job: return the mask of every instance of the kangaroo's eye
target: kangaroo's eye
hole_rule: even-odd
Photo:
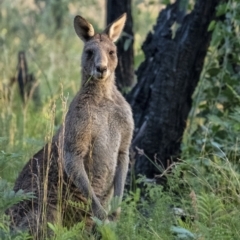
[[[86,53],[88,57],[91,57],[93,55],[93,51],[89,49],[90,50],[86,50]]]
[[[109,55],[114,55],[115,52],[112,50],[110,52],[109,50]]]

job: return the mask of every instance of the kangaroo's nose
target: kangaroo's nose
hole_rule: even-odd
[[[98,72],[103,74],[106,70],[107,72],[107,67],[105,66],[98,66],[96,67],[97,71]]]

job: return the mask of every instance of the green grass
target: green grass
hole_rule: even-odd
[[[79,64],[82,44],[75,34],[72,24],[73,17],[70,12],[65,13],[63,28],[59,30],[54,30],[53,20],[49,18],[50,12],[46,12],[41,16],[34,10],[18,3],[5,0],[0,3],[0,130],[0,239],[30,239],[24,231],[14,235],[10,232],[8,218],[2,214],[6,208],[22,199],[32,197],[21,192],[14,193],[11,189],[20,170],[30,157],[48,141],[59,126],[69,103],[80,87],[80,69]],[[202,125],[202,119],[193,114],[188,128],[184,137],[182,161],[176,166],[171,175],[167,176],[169,184],[168,191],[163,191],[162,187],[148,182],[142,177],[139,181],[145,184],[145,191],[141,193],[139,189],[126,193],[122,206],[122,213],[119,220],[115,223],[105,224],[95,219],[98,229],[98,234],[102,233],[102,239],[130,239],[162,239],[166,240],[177,239],[227,239],[239,239],[240,233],[240,206],[239,190],[240,186],[239,161],[239,141],[236,137],[240,128],[238,123],[239,111],[229,116],[225,114],[222,122],[210,115]],[[34,73],[39,84],[41,97],[41,103],[37,108],[31,101],[24,107],[20,99],[17,84],[9,88],[9,80],[16,74],[17,55],[20,50],[25,50],[28,62],[29,71]],[[154,21],[153,15],[145,16],[153,10],[149,4],[145,9],[139,5],[140,16],[138,16],[138,10],[134,9],[134,17],[145,24],[135,26],[138,35],[135,47],[136,53],[136,66],[140,63],[143,58],[140,48],[141,44],[147,31]],[[94,239],[95,235],[87,236],[83,229],[84,223],[77,223],[70,228],[49,223],[48,227],[55,233],[50,239]],[[221,131],[231,132],[224,142],[218,143],[221,136],[216,135]],[[185,216],[184,222],[174,211],[174,207],[183,209]],[[198,114],[201,102],[197,102],[194,109]],[[202,81],[206,81],[207,75],[202,77]],[[200,125],[203,130],[198,130]]]

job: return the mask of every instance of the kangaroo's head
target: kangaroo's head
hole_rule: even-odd
[[[116,47],[114,43],[119,37],[123,29],[126,19],[126,14],[122,14],[119,18],[109,25],[107,27],[102,33],[95,33],[93,26],[86,20],[80,16],[76,16],[74,20],[74,27],[76,32],[79,37],[84,43],[84,47],[83,51],[81,64],[83,73],[87,78],[91,78],[94,80],[103,80],[114,74],[115,69],[117,65],[117,58]]]

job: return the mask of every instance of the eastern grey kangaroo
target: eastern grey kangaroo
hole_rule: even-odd
[[[86,20],[80,16],[76,16],[74,20],[74,27],[77,34],[84,43],[81,63],[82,73],[82,86],[71,103],[64,122],[50,143],[32,157],[22,170],[17,179],[14,187],[15,191],[22,189],[26,192],[33,192],[36,197],[30,200],[25,200],[8,209],[7,213],[11,218],[13,228],[19,229],[28,228],[34,236],[39,236],[46,222],[59,222],[69,224],[68,219],[78,222],[84,218],[91,223],[91,215],[104,220],[108,218],[107,207],[112,196],[122,199],[129,160],[129,150],[134,126],[131,109],[129,105],[115,86],[115,76],[114,72],[117,65],[117,56],[116,47],[114,43],[119,37],[125,24],[126,14],[123,14],[101,33],[95,33],[93,26]],[[90,206],[80,210],[79,205]]]

